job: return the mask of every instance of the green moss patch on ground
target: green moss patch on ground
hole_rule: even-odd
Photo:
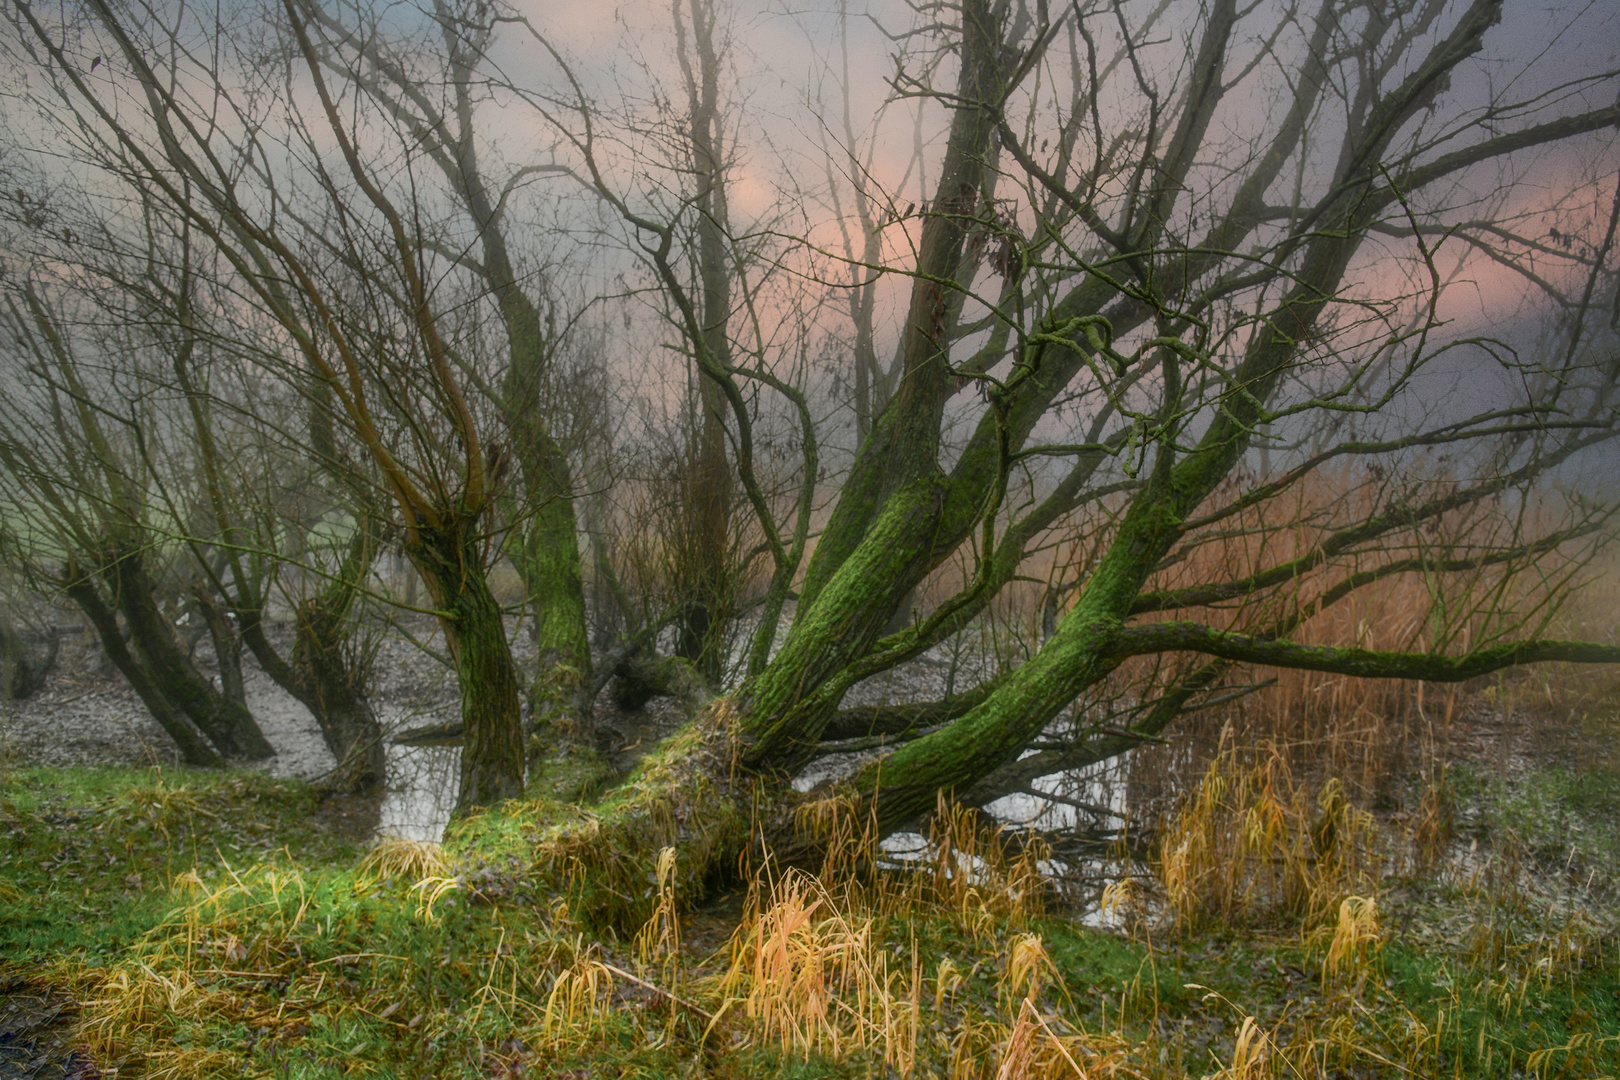
[[[9,770],[0,785],[0,954],[17,964],[74,957],[93,963],[117,959],[128,945],[159,923],[172,905],[167,894],[174,879],[190,870],[215,878],[271,859],[335,865],[355,858],[355,847],[315,822],[317,795],[307,784],[269,779],[257,773],[221,773],[183,770],[18,768]]]

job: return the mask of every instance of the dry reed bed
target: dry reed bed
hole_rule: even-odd
[[[1310,559],[1342,526],[1433,500],[1461,486],[1440,464],[1399,471],[1370,468],[1322,469],[1277,496],[1191,533],[1145,586],[1149,594],[1246,579],[1270,568],[1306,560],[1286,581],[1198,606],[1168,607],[1137,617],[1142,622],[1183,619],[1250,633],[1277,632],[1301,644],[1455,653],[1499,640],[1541,636],[1613,642],[1620,633],[1620,556],[1610,529],[1581,534],[1549,550],[1513,550],[1579,524],[1557,500],[1536,492],[1473,504],[1413,527],[1401,527],[1315,563]],[[1338,779],[1361,804],[1385,797],[1391,784],[1414,776],[1424,785],[1442,786],[1453,721],[1469,709],[1566,708],[1604,674],[1560,664],[1502,673],[1463,688],[1236,665],[1176,723],[1177,745],[1144,747],[1135,755],[1133,819],[1151,826],[1197,783],[1222,741],[1274,746],[1300,775]],[[988,666],[988,674],[1023,662],[1039,648],[1052,618],[1061,616],[1113,533],[1119,508],[1104,503],[1058,525],[1036,546],[1012,582],[962,637],[939,648],[954,665]],[[1073,706],[1059,722],[1077,732],[1096,726],[1129,727],[1159,698],[1207,660],[1191,654],[1132,658]],[[971,555],[964,555],[937,570],[918,591],[919,606],[927,610],[952,594],[972,576]],[[1371,581],[1340,596],[1334,589],[1360,573]],[[1214,496],[1206,510],[1237,494],[1235,488]],[[1483,564],[1458,570],[1459,559]]]

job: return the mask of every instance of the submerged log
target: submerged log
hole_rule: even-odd
[[[461,746],[464,739],[464,725],[462,719],[456,719],[404,729],[394,734],[389,741],[394,745],[405,746]]]

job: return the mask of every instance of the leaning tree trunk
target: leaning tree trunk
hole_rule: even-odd
[[[831,677],[870,650],[919,583],[953,549],[972,519],[946,525],[946,516],[965,502],[977,508],[984,498],[962,500],[938,464],[944,406],[957,387],[947,354],[973,262],[966,245],[982,200],[987,199],[994,181],[995,127],[992,109],[1002,94],[994,16],[986,4],[968,4],[963,11],[963,55],[955,113],[932,212],[925,219],[918,251],[918,268],[902,340],[903,375],[899,389],[859,451],[852,474],[811,561],[794,623],[778,655],[744,691],[747,757],[752,765],[783,758],[791,768],[803,750],[817,742],[843,691],[823,692]]]
[[[211,572],[238,624],[234,629],[201,584],[193,591],[213,634],[226,686],[241,687],[240,645],[245,643],[269,677],[310,711],[338,765],[329,781],[334,788],[358,792],[373,790],[385,778],[381,729],[363,693],[364,672],[357,670],[348,648],[352,632],[350,614],[359,588],[369,571],[375,552],[374,517],[360,496],[355,505],[356,528],[342,563],[320,591],[295,609],[295,644],[290,664],[271,644],[263,630],[267,583],[258,543],[239,524],[231,506],[212,424],[212,407],[193,370],[196,336],[191,320],[191,294],[187,280],[176,293],[176,315],[186,335],[172,362],[177,382],[184,391],[193,422],[198,459],[209,500],[222,531],[219,557],[229,569],[229,588]],[[353,475],[342,467],[335,435],[331,385],[316,377],[307,384],[309,446],[314,468],[330,474],[339,488],[354,485]],[[305,519],[318,516],[307,480],[291,487]]]
[[[332,595],[346,590],[342,582],[334,582],[328,589],[306,601],[295,615],[295,640],[291,662],[283,658],[266,639],[259,614],[244,619],[243,638],[268,676],[307,708],[318,723],[324,742],[338,763],[326,785],[339,790],[362,794],[376,789],[385,779],[385,756],[381,726],[360,683],[360,675],[349,653],[350,634],[336,608],[341,599]]]
[[[223,757],[262,761],[275,753],[241,699],[234,699],[216,690],[181,650],[157,606],[152,584],[138,556],[122,555],[112,559],[102,572],[115,591],[117,609],[123,613],[136,652],[165,697],[198,727]]]
[[[848,687],[914,588],[959,544],[978,519],[1005,466],[997,441],[1018,445],[1042,410],[1042,397],[1062,387],[1061,371],[1031,373],[1024,400],[1010,401],[1005,416],[988,420],[948,475],[939,466],[944,405],[959,386],[947,355],[975,259],[967,242],[995,178],[996,109],[1002,90],[994,15],[984,3],[965,6],[958,106],[932,210],[924,221],[913,290],[902,346],[902,376],[897,394],[874,423],[806,575],[795,622],[776,657],[735,696],[715,704],[693,729],[681,768],[659,761],[631,781],[650,789],[644,797],[618,800],[620,806],[653,806],[653,810],[593,826],[618,830],[617,843],[667,843],[694,860],[686,884],[695,891],[709,871],[749,842],[726,826],[741,810],[725,801],[746,799],[778,858],[795,851],[790,792],[784,782],[822,739]],[[1055,639],[1050,672],[1028,663],[936,734],[912,741],[839,792],[863,825],[874,817],[884,831],[933,807],[939,791],[967,786],[1023,747],[1074,694],[1069,688],[1095,681],[1113,665],[1105,648],[1140,580],[1158,557],[1133,541],[1124,545],[1123,564],[1100,580]],[[1175,534],[1179,520],[1152,504],[1138,532],[1159,541]],[[694,763],[704,760],[750,765],[754,779],[744,790]],[[1077,303],[1106,302],[1112,292],[1076,288]],[[694,808],[690,793],[706,786],[723,796]],[[1203,496],[1177,487],[1177,503]],[[584,862],[584,853],[567,849],[564,858]],[[1052,367],[1078,365],[1072,355]]]
[[[94,522],[83,519],[85,546],[94,549],[92,574],[110,591],[110,607],[122,613],[141,668],[141,677],[165,702],[154,715],[168,728],[162,713],[178,712],[195,725],[223,757],[261,760],[275,754],[241,699],[239,684],[222,693],[198,672],[176,641],[171,627],[158,608],[144,561],[153,539],[144,524],[143,507],[146,494],[143,485],[126,472],[78,371],[76,361],[56,319],[30,283],[25,288],[25,301],[74,405],[77,433],[70,436],[64,413],[57,413],[58,434],[70,443],[82,436],[97,475],[75,473],[75,484],[89,484],[96,507]],[[69,589],[102,603],[96,586],[77,565],[69,565],[65,575]],[[97,628],[109,650],[127,653],[113,616],[110,636],[118,639],[115,647],[100,624]],[[221,654],[225,678],[230,679],[232,656]],[[46,498],[60,507],[66,505],[53,491]],[[99,617],[86,609],[93,622]]]
[[[209,587],[200,581],[192,584],[193,606],[201,616],[215,650],[216,663],[219,669],[220,688],[219,692],[224,699],[245,704],[245,679],[241,661],[242,641],[238,628],[233,626],[225,611],[216,603]]]
[[[777,655],[734,696],[713,703],[691,728],[643,763],[609,813],[598,816],[585,838],[553,845],[549,853],[562,873],[577,881],[606,880],[609,887],[581,894],[586,908],[609,920],[630,923],[640,911],[615,900],[635,883],[613,888],[614,867],[635,864],[636,854],[676,848],[680,890],[696,893],[717,868],[732,866],[749,841],[749,815],[765,825],[767,843],[786,848],[781,809],[791,794],[785,779],[804,761],[835,714],[845,687],[836,677],[869,652],[913,589],[955,546],[940,530],[946,515],[964,503],[937,464],[943,411],[956,383],[947,358],[951,331],[962,304],[962,290],[949,284],[962,272],[970,226],[993,177],[994,106],[999,80],[992,13],[980,2],[964,13],[964,53],[958,98],[967,103],[956,110],[933,211],[924,221],[916,280],[903,341],[903,375],[899,392],[879,418],[809,568],[795,621]],[[750,768],[749,779],[737,781],[738,761]]]
[[[101,596],[93,582],[70,566],[64,574],[64,592],[85,614],[113,665],[124,675],[152,716],[175,743],[185,764],[217,768],[225,763],[193,725],[159,690],[157,682],[134,654],[127,648],[114,610]]]
[[[1105,677],[1124,657],[1116,646],[1137,597],[1159,563],[1182,536],[1182,524],[1237,466],[1271,395],[1334,294],[1364,233],[1368,214],[1347,195],[1337,204],[1336,226],[1312,240],[1301,261],[1294,285],[1269,314],[1268,325],[1281,328],[1256,336],[1249,344],[1234,381],[1246,391],[1233,396],[1190,451],[1177,457],[1178,432],[1172,430],[1155,449],[1154,473],[1137,495],[1071,611],[1039,651],[1001,683],[985,701],[946,727],[909,743],[856,776],[847,791],[884,832],[928,811],[940,791],[965,790],[1015,759],[1070,701]]]
[[[502,608],[490,590],[483,561],[482,540],[475,519],[447,514],[441,524],[417,526],[407,543],[405,550],[425,582],[436,608],[458,679],[464,736],[456,814],[521,796],[524,784],[524,751],[519,678],[504,627]]]
[[[366,695],[347,649],[353,637],[348,628],[348,606],[352,601],[352,589],[336,584],[308,602],[295,618],[296,634],[292,664],[298,684],[305,687],[314,704],[310,709],[320,725],[325,742],[338,762],[333,774],[333,787],[358,793],[374,791],[385,780],[385,756],[381,725]],[[332,595],[340,590],[350,592],[350,598]]]
[[[326,745],[338,763],[328,783],[332,788],[357,793],[373,791],[385,780],[385,755],[381,727],[364,690],[365,671],[357,665],[352,647],[354,629],[351,614],[360,586],[370,569],[377,544],[363,511],[342,563],[320,592],[304,600],[294,612],[294,646],[290,663],[270,644],[264,631],[262,601],[257,606],[237,608],[242,636],[268,676],[307,708],[317,721]]]

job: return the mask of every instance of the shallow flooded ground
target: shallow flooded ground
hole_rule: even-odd
[[[1433,861],[1453,875],[1474,873],[1491,852],[1478,802],[1489,797],[1514,808],[1518,831],[1497,841],[1528,844],[1532,857],[1526,873],[1543,870],[1568,885],[1574,871],[1569,850],[1554,850],[1542,834],[1556,829],[1538,819],[1533,807],[1550,782],[1585,792],[1620,761],[1620,692],[1588,673],[1589,690],[1537,711],[1537,694],[1519,692],[1504,711],[1492,690],[1453,702],[1443,733],[1413,743],[1375,792],[1361,792],[1388,831],[1401,832],[1439,773],[1449,776],[1446,847]],[[1008,830],[1038,830],[1053,850],[1045,868],[1059,879],[1071,908],[1098,925],[1114,925],[1122,916],[1116,907],[1100,911],[1103,893],[1114,881],[1149,879],[1155,835],[1219,750],[1223,733],[1197,727],[1174,741],[1036,783],[1051,799],[1016,793],[984,808]],[[0,702],[0,766],[177,765],[173,746],[87,634],[68,629],[56,670],[43,690],[25,701]],[[460,749],[453,746],[401,746],[388,742],[386,787],[378,799],[337,799],[328,812],[346,834],[369,843],[385,837],[435,843],[442,837],[453,807]],[[452,675],[408,642],[394,636],[379,648],[371,693],[387,736],[412,727],[453,720],[458,712]],[[335,765],[311,714],[244,657],[247,704],[278,753],[251,768],[271,776],[317,781]],[[936,650],[851,689],[846,706],[938,699],[950,684],[970,685],[987,675],[990,661]],[[682,721],[680,710],[671,699],[656,699],[634,715],[619,713],[606,693],[598,704],[599,718],[618,735],[618,761],[624,769]],[[812,763],[794,782],[801,792],[857,768],[872,752],[824,757]],[[927,857],[927,842],[918,832],[891,836],[882,847],[895,866]],[[206,672],[212,661],[204,641],[196,657]],[[1297,782],[1306,788],[1328,777],[1306,773]],[[520,654],[527,642],[514,624],[513,641]],[[1589,900],[1596,904],[1602,889],[1595,875]],[[1612,841],[1620,850],[1620,817],[1616,815]],[[431,645],[431,629],[419,628]]]

